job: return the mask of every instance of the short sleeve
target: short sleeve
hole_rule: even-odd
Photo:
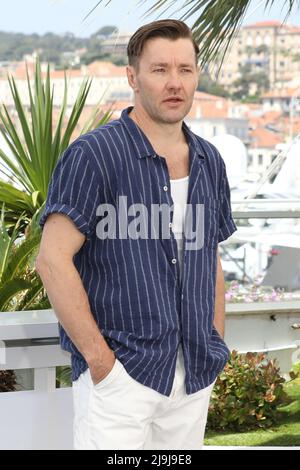
[[[44,211],[38,223],[42,229],[48,216],[53,213],[61,213],[67,215],[74,223],[78,230],[89,238],[96,223],[96,213],[99,197],[99,180],[93,167],[88,154],[82,146],[70,146],[62,155],[58,161],[52,175],[50,182]]]
[[[218,237],[218,242],[224,241],[232,235],[237,229],[233,219],[231,210],[230,193],[230,189],[226,171],[225,161],[221,158],[222,169],[221,173],[220,200],[219,230]]]

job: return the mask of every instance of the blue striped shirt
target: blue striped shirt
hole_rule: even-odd
[[[49,214],[56,212],[67,215],[86,238],[84,243],[73,259],[87,293],[92,313],[106,341],[132,378],[166,396],[170,396],[174,378],[178,345],[182,344],[186,374],[185,382],[187,395],[209,386],[222,370],[229,358],[229,349],[213,326],[218,242],[227,239],[236,229],[231,213],[229,188],[224,161],[215,147],[210,143],[192,132],[184,122],[182,127],[189,146],[189,183],[187,204],[204,204],[204,243],[201,249],[184,251],[182,280],[179,271],[177,244],[171,230],[170,238],[139,237],[109,237],[105,239],[97,237],[97,225],[101,219],[97,213],[97,206],[106,203],[115,207],[117,217],[121,209],[118,203],[120,196],[127,196],[127,208],[133,204],[143,204],[150,214],[152,204],[166,204],[172,206],[169,174],[165,158],[156,154],[148,138],[128,115],[132,107],[123,110],[121,117],[77,138],[61,156],[51,177],[45,209],[39,222],[42,228]],[[76,380],[88,367],[84,358],[72,342],[60,324],[61,347],[72,353],[72,380]]]

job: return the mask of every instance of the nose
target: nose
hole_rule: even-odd
[[[182,86],[181,78],[178,72],[174,71],[169,73],[167,83],[166,85],[168,89],[180,89]]]

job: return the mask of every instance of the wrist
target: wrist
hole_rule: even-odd
[[[87,363],[90,369],[91,368],[97,366],[102,366],[102,364],[107,362],[107,359],[114,355],[113,351],[110,349],[105,340],[103,340],[95,347],[88,350],[84,356]]]

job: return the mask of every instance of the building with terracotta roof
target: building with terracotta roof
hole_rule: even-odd
[[[261,105],[259,110],[258,106],[249,105],[247,115],[249,122],[249,134],[248,157],[248,172],[262,175],[264,172],[271,164],[279,153],[280,144],[284,143],[288,140],[289,130],[288,122],[281,111],[265,111]]]
[[[200,92],[196,92],[190,113],[186,116],[186,121],[193,131],[194,132],[206,139],[222,134],[231,134],[241,139],[246,145],[248,141],[248,119],[246,115],[247,108],[238,102],[229,99]]]
[[[283,88],[279,89],[277,88],[269,91],[263,94],[262,97],[263,107],[264,111],[279,111],[286,114],[300,114],[300,85],[294,88],[288,87]]]
[[[249,131],[250,139],[250,144],[248,150],[248,172],[250,173],[263,174],[275,159],[279,152],[277,145],[283,143],[282,135],[276,134],[270,130],[265,127],[258,126]]]
[[[249,66],[251,72],[263,72],[269,79],[270,87],[279,86],[284,86],[288,82],[295,80],[300,74],[300,59],[299,55],[300,45],[300,27],[287,24],[283,24],[279,21],[273,20],[267,20],[244,26],[233,40],[221,69],[218,80],[222,85],[229,89],[233,90],[232,83],[241,76],[240,67],[245,66]],[[255,94],[255,83],[251,92]]]
[[[115,100],[128,100],[132,99],[132,91],[128,84],[125,67],[117,66],[108,62],[97,61],[87,66],[83,66],[79,69],[72,69],[64,71],[59,71],[51,68],[50,73],[51,77],[51,81],[54,87],[54,104],[58,106],[62,105],[65,85],[65,75],[68,82],[68,106],[72,106],[74,103],[83,80],[88,77],[92,78],[92,85],[86,102],[87,106],[93,106],[97,104],[100,98],[103,103]],[[11,70],[7,69],[15,78],[22,100],[25,105],[29,105],[29,98],[27,86],[26,71],[26,66],[25,62],[20,62]],[[4,103],[8,106],[13,106],[13,102],[10,91],[8,82],[6,77],[0,77],[0,102]],[[29,77],[33,80],[35,68],[35,63],[28,62],[27,67]],[[47,64],[40,64],[44,78],[46,76]]]
[[[282,110],[272,109],[265,109],[261,104],[246,104],[210,94],[197,91],[190,111],[185,120],[192,130],[197,134],[208,140],[217,135],[228,134],[238,137],[247,146],[249,155],[249,172],[262,173],[276,155],[276,145],[285,140],[290,131],[288,115],[287,119],[283,118]],[[119,117],[122,110],[133,103],[133,94],[128,84],[125,67],[120,67],[108,62],[97,61],[87,66],[82,66],[79,70],[66,70],[66,75],[69,82],[68,93],[68,104],[69,110],[74,103],[80,86],[84,77],[92,77],[93,81],[83,113],[72,138],[77,137],[95,105],[99,102],[102,96],[101,107],[102,114],[109,109],[113,110],[113,119]],[[54,95],[54,103],[56,107],[54,111],[53,124],[55,126],[59,117],[59,111],[63,98],[65,72],[51,69],[51,80],[55,90]],[[16,63],[11,71],[15,77],[22,101],[25,105],[29,106],[25,63]],[[13,104],[7,78],[0,78],[0,101],[12,108]],[[300,119],[295,115],[293,132],[297,132],[300,125]],[[33,80],[34,72],[34,64],[29,62],[28,67],[29,76]],[[47,69],[46,64],[41,64],[44,77]],[[266,94],[266,99],[270,98],[270,94]]]

